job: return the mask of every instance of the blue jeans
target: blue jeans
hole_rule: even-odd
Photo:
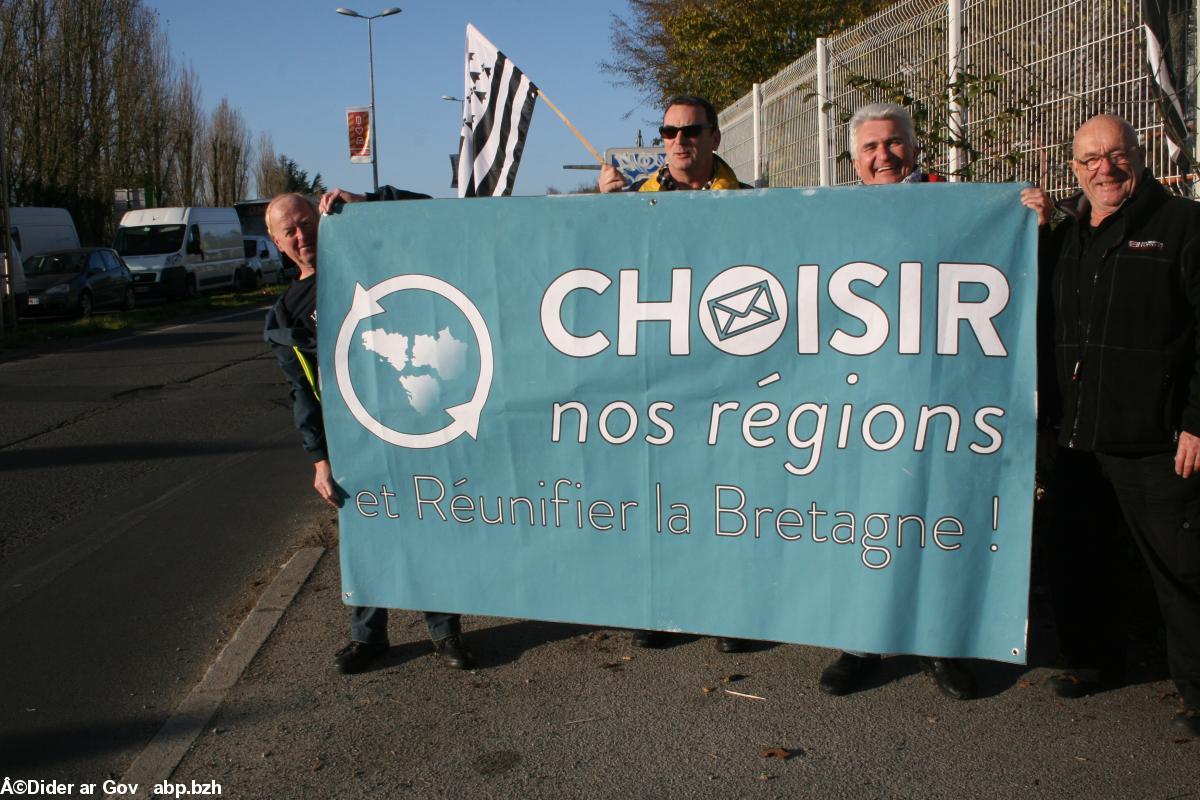
[[[367,643],[386,643],[388,639],[387,628],[388,610],[384,608],[351,606],[351,636],[353,641]],[[457,635],[460,631],[460,615],[440,612],[423,612],[431,640],[437,642],[450,636]]]

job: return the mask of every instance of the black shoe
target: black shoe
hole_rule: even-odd
[[[718,652],[728,654],[744,652],[749,649],[750,641],[745,639],[725,637],[718,637],[715,641],[715,648]]]
[[[636,630],[632,632],[631,643],[634,647],[653,649],[662,648],[667,642],[667,636],[662,632],[650,630]]]
[[[337,670],[343,674],[355,674],[363,671],[369,663],[383,654],[390,648],[388,642],[364,642],[352,641],[335,654],[335,662]]]
[[[967,700],[975,697],[976,687],[974,678],[959,659],[920,657],[921,668],[934,679],[942,693],[955,700]]]
[[[1115,675],[1109,675],[1098,669],[1092,668],[1078,668],[1049,677],[1045,683],[1055,695],[1062,698],[1073,699],[1081,698],[1108,689],[1116,688],[1120,685],[1120,681]]]
[[[447,667],[459,670],[468,670],[474,666],[474,659],[472,654],[462,641],[459,635],[452,635],[434,642],[435,652],[440,656]]]
[[[861,656],[843,652],[822,671],[819,682],[820,689],[828,694],[837,696],[847,694],[857,689],[864,678],[879,667],[882,661],[881,657],[875,653]]]
[[[1172,724],[1176,732],[1195,738],[1200,738],[1200,709],[1186,709],[1175,716]]]

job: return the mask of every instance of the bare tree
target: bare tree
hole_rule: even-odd
[[[0,73],[6,91],[1,112],[9,138],[9,190],[17,204],[60,206],[70,209],[83,241],[106,241],[112,232],[114,189],[145,189],[148,203],[204,203],[208,153],[207,116],[202,108],[198,77],[192,69],[176,69],[156,13],[141,0],[0,0],[0,41],[4,42]],[[226,102],[215,117],[232,124],[215,161],[230,166],[221,172],[229,202],[243,191],[247,180],[248,136],[241,118]]]
[[[210,200],[214,206],[229,206],[246,195],[249,170],[250,138],[241,114],[230,106],[227,97],[222,99],[211,116],[206,143],[206,152],[208,180],[211,193]]]
[[[207,124],[201,105],[202,99],[198,76],[190,65],[179,71],[176,77],[172,113],[172,139],[175,156],[175,184],[177,191],[177,202],[184,206],[200,205],[204,198],[204,143],[207,138]]]
[[[166,205],[173,201],[173,171],[176,153],[172,139],[175,83],[172,78],[173,68],[167,40],[158,29],[155,18],[148,14],[136,14],[122,30],[120,51],[130,55],[116,60],[118,64],[124,62],[129,66],[118,73],[114,111],[121,134],[118,138],[126,159],[113,163],[113,170],[118,186],[145,188],[147,205]]]
[[[249,136],[240,115],[225,100],[213,115],[221,136],[207,137],[208,116],[202,105],[199,81],[193,69],[176,67],[156,12],[140,0],[0,0],[0,77],[5,89],[0,110],[9,144],[9,193],[16,204],[68,207],[85,242],[108,241],[115,222],[113,215],[114,189],[144,189],[148,203],[198,205],[207,201],[209,190],[226,204],[243,195],[248,181]],[[214,173],[205,169],[209,161],[218,167]]]
[[[279,156],[275,154],[272,137],[269,132],[264,131],[260,134],[258,142],[254,173],[257,196],[263,198],[273,197],[278,194],[287,191],[287,176],[281,168]]]

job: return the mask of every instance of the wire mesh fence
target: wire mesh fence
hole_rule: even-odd
[[[1140,6],[1138,0],[960,0],[957,96],[963,98],[963,136],[967,179],[1033,181],[1059,196],[1075,188],[1068,166],[1072,133],[1089,116],[1103,112],[1118,114],[1133,124],[1147,150],[1147,164],[1167,184],[1187,192],[1186,179],[1169,159],[1161,120],[1150,90]],[[847,184],[857,180],[848,156],[846,118],[857,107],[901,90],[929,113],[928,126],[945,130],[947,120],[952,18],[946,0],[904,0],[826,41],[828,66],[825,98],[817,97],[817,58],[814,50],[760,85],[760,169],[769,186],[819,185],[819,115],[829,114],[830,183]],[[745,181],[754,174],[753,96],[749,94],[721,113],[722,156]],[[1195,116],[1195,44],[1195,0],[1169,0],[1169,10],[1184,35],[1177,48],[1191,56],[1177,85],[1191,129]],[[945,142],[930,145],[920,159],[927,168],[945,172],[951,159]]]

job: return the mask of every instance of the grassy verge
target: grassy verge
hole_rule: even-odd
[[[98,312],[86,319],[37,319],[21,318],[16,329],[8,328],[0,333],[0,352],[12,352],[66,340],[76,341],[102,337],[114,333],[149,328],[202,316],[212,312],[230,311],[264,305],[272,302],[284,289],[279,286],[270,286],[254,291],[203,294],[189,300],[160,302],[156,301],[128,312]]]

